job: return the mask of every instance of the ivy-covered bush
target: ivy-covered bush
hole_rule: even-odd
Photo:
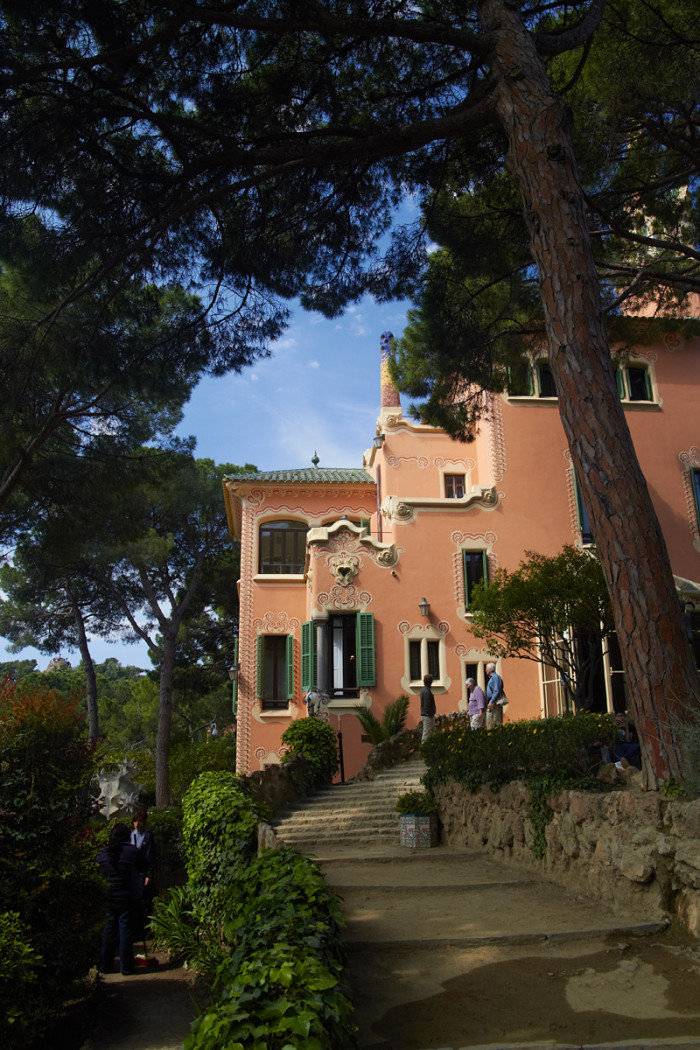
[[[316,718],[310,717],[293,721],[282,734],[282,742],[289,749],[281,758],[282,763],[289,762],[294,756],[303,756],[305,762],[298,786],[301,790],[309,790],[330,782],[338,769],[338,754],[336,733],[331,725]]]
[[[570,716],[510,722],[490,730],[483,729],[472,731],[466,723],[449,724],[433,732],[423,745],[422,754],[429,769],[423,781],[429,787],[451,778],[470,790],[486,782],[495,787],[512,780],[545,775],[581,778],[587,775],[589,768],[589,751],[597,743],[613,744],[617,736],[613,714],[579,714]]]
[[[211,1003],[200,1015],[185,1045],[186,1050],[337,1050],[354,1046],[353,1028],[348,1019],[352,1009],[342,985],[343,959],[339,937],[341,919],[338,903],[312,861],[288,848],[253,855],[252,837],[259,814],[254,804],[226,774],[211,773],[196,780],[185,799],[184,835],[190,879],[187,885],[171,891],[156,903],[152,924],[157,944],[186,959],[212,984]]]
[[[205,772],[193,782],[185,796],[183,803],[183,839],[188,875],[188,883],[203,906],[213,905],[215,900],[220,898],[229,879],[249,864],[255,854],[257,825],[261,818],[261,812],[252,799],[240,789],[236,775],[229,772]]]
[[[3,938],[10,941],[14,977],[2,993],[12,999],[12,1010],[3,1002],[0,1011],[0,1041],[3,1046],[23,1046],[25,1038],[30,1042],[61,1009],[75,979],[84,977],[95,962],[97,933],[104,916],[104,887],[97,870],[94,844],[88,825],[94,804],[89,789],[94,769],[94,751],[85,738],[77,705],[44,689],[18,698],[11,682],[0,688],[0,915],[4,915]]]

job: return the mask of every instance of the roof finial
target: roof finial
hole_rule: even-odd
[[[317,467],[320,461],[318,456],[316,450],[314,451],[314,455],[311,460],[311,461],[314,467]]]

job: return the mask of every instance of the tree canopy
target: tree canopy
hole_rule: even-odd
[[[256,346],[285,322],[284,298],[299,294],[304,304],[332,313],[367,289],[384,296],[415,291],[423,257],[423,224],[396,232],[383,256],[376,248],[405,192],[416,193],[428,222],[467,191],[474,199],[466,209],[493,242],[500,224],[503,241],[495,282],[488,272],[466,299],[493,303],[476,328],[479,339],[455,340],[455,371],[473,354],[482,362],[481,376],[499,369],[492,357],[493,338],[512,331],[516,342],[545,333],[562,421],[594,529],[597,548],[610,594],[644,750],[646,780],[683,775],[688,757],[657,698],[696,708],[700,682],[685,647],[667,552],[615,390],[604,309],[615,312],[623,298],[696,291],[700,16],[694,0],[497,0],[417,5],[406,0],[283,0],[272,7],[257,0],[180,4],[58,0],[48,5],[4,0],[0,28],[0,167],[4,204],[2,232],[11,240],[29,213],[45,215],[66,258],[99,260],[77,280],[64,304],[90,292],[115,273],[181,280],[191,274],[198,289],[221,304],[235,342]],[[618,301],[600,288],[603,274]],[[457,431],[474,416],[462,411]]]
[[[476,637],[485,639],[490,653],[498,657],[513,656],[547,664],[556,670],[564,687],[567,703],[572,700],[576,710],[591,709],[599,699],[595,694],[596,671],[602,655],[601,640],[612,627],[612,611],[600,563],[591,553],[566,545],[558,555],[549,557],[533,552],[526,552],[526,558],[515,571],[497,570],[487,584],[482,581],[476,585],[470,599],[470,611],[473,615],[472,630]]]

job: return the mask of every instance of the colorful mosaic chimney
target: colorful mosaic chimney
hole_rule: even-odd
[[[380,338],[381,364],[381,409],[391,408],[400,410],[400,398],[399,393],[392,380],[389,373],[388,363],[392,355],[391,346],[394,335],[390,332],[383,332]]]

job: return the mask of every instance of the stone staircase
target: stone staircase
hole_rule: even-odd
[[[278,839],[298,850],[317,855],[339,848],[395,847],[399,841],[399,821],[396,809],[396,799],[407,791],[421,788],[420,780],[426,769],[425,764],[419,756],[413,756],[398,765],[380,773],[372,780],[334,785],[320,791],[310,798],[278,816],[273,826]]]

